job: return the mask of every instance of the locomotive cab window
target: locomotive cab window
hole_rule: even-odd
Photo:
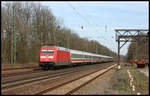
[[[54,52],[54,50],[42,50],[42,53],[45,54],[53,54]]]

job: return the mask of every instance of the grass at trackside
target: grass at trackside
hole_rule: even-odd
[[[147,66],[142,69],[144,71],[148,71],[149,69],[149,67]]]
[[[148,95],[149,93],[149,78],[147,77],[142,73],[138,71],[136,66],[126,66],[122,65],[122,69],[118,71],[117,72],[117,81],[114,85],[115,90],[118,90],[119,94],[128,95],[126,94],[131,95],[137,95],[137,93],[139,93],[143,95]],[[133,83],[135,86],[135,92],[133,92],[131,87],[130,86],[129,77],[127,72],[127,68],[129,70],[134,79]]]

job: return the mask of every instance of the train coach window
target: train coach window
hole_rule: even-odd
[[[44,54],[49,54],[47,53],[52,54],[54,53],[54,50],[42,50],[43,55]]]

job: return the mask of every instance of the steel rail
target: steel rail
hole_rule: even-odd
[[[1,82],[2,86],[1,87],[3,90],[6,89],[21,85],[34,82],[37,81],[44,80],[45,79],[52,78],[63,75],[68,74],[69,74],[82,71],[89,69],[90,68],[84,68],[86,69],[75,70],[71,70],[56,72],[58,73],[45,74],[41,76],[39,76],[28,78],[25,79],[25,78],[19,80],[15,80],[6,82]]]
[[[91,74],[95,73],[103,69],[99,69],[98,67],[96,71],[88,73],[84,75],[69,81],[63,83],[56,86],[43,90],[39,92],[34,95],[41,95],[53,90],[54,90],[60,87],[64,86],[63,86],[72,82],[76,81],[76,80],[78,80],[89,75],[91,75]],[[68,93],[65,94],[69,94],[75,91],[75,90],[77,90],[79,87],[77,89],[69,91]],[[103,74],[105,74],[103,73]],[[81,86],[80,86],[81,87]]]

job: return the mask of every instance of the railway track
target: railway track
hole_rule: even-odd
[[[64,74],[69,74],[77,72],[84,71],[85,69],[84,70],[82,69],[80,70],[75,71],[73,70],[60,72],[49,74],[44,74],[43,76],[39,76],[37,77],[24,79],[11,81],[7,82],[3,82],[0,84],[2,84],[1,88],[3,89],[10,88],[15,86],[22,85],[28,83],[32,83],[33,82],[42,80],[55,77],[57,76],[66,75]]]
[[[41,71],[43,70],[38,69],[34,69],[32,70],[21,72],[16,72],[5,74],[0,75],[4,78],[5,77],[9,77],[14,76],[27,74],[32,73],[36,73]]]
[[[87,70],[90,70],[94,68],[96,69],[94,70],[100,70],[102,66],[98,66],[100,67],[98,69],[95,65],[95,67],[89,67],[88,69],[88,67],[84,69],[79,69],[79,68],[74,70],[70,70],[57,72],[49,74],[44,75],[42,76],[34,77],[26,79],[20,80],[17,81],[17,80],[6,82],[2,82],[1,85],[2,83],[1,89],[2,87],[2,92],[5,93],[10,90],[10,92],[15,90],[14,89],[18,88],[18,91],[21,87],[22,86],[26,86],[26,85],[28,86],[34,84],[38,84],[40,82],[44,81],[49,80],[49,82],[53,80],[53,79],[57,79],[53,81],[57,81],[55,82],[60,81],[60,78],[62,81],[65,76],[68,78],[68,76],[71,76],[71,74],[81,74],[79,73],[83,72]],[[37,93],[32,92],[32,93],[37,94],[42,94],[38,92],[39,93],[35,92]],[[63,84],[62,82],[61,84]]]
[[[16,68],[10,68],[2,69],[2,71],[7,71],[12,70],[23,69],[27,69],[38,68],[38,66],[34,67],[28,67]]]
[[[31,70],[21,72],[17,72],[5,73],[7,74],[3,73],[2,73],[1,77],[2,75],[2,78],[15,76],[20,75],[28,74],[33,73],[43,72],[43,70],[42,70],[38,67],[32,67]],[[78,67],[80,66],[75,66]],[[33,68],[33,69],[32,70],[32,68]],[[63,68],[62,67],[62,69],[63,69]],[[13,69],[12,68],[12,70],[13,70]],[[15,69],[14,68],[14,70],[15,70]]]
[[[43,90],[43,91],[36,93],[36,95],[41,95],[56,94],[60,94],[69,95],[76,91],[80,88],[87,84],[98,77],[105,73],[111,69],[116,66],[116,65],[117,64],[113,65],[107,68],[102,71],[101,69],[95,71],[84,75],[80,77],[69,81],[61,84],[57,86]],[[82,82],[83,79],[84,81],[83,83],[79,84],[78,85],[78,86],[73,87],[69,87],[72,86],[72,84],[77,85],[77,82],[78,84],[80,80]],[[96,76],[92,76],[94,77],[88,80],[84,80],[85,79],[88,79],[90,75],[94,75],[93,74]],[[67,89],[68,86],[69,88],[68,90],[64,90]],[[99,72],[100,71],[102,72]],[[98,74],[99,73],[101,74]]]
[[[46,70],[48,71],[39,70],[35,69],[37,70],[34,69],[29,71],[24,72],[20,72],[7,74],[2,74],[2,85],[3,83],[12,82],[19,81],[28,79],[33,78],[37,78],[43,76],[54,74],[58,74],[55,72],[59,72],[58,73],[60,72],[58,71],[63,72],[63,70],[67,70],[68,70],[68,71],[73,69],[76,68],[78,70],[77,68],[80,68],[82,66],[78,66],[74,67],[69,68],[71,67],[67,68],[69,67],[66,68],[65,66],[65,69],[62,68],[62,66],[60,70]],[[23,74],[24,77],[22,77]],[[31,75],[33,76],[30,76]]]
[[[65,71],[62,71],[65,69],[60,69],[62,70],[46,70],[48,71],[40,70],[32,70],[24,72],[20,72],[8,74],[2,74],[2,83],[1,84],[7,83],[8,81],[8,83],[11,82],[15,82],[23,80],[26,80],[32,78],[30,79],[35,78],[37,78],[43,76],[54,74],[60,73]],[[70,70],[70,68],[67,69],[66,67],[65,70],[69,71]],[[76,66],[76,68],[80,67],[81,66]],[[24,77],[20,76],[23,75],[25,76]],[[28,76],[26,76],[24,75],[28,75]],[[29,76],[29,75],[33,75],[31,76]],[[72,69],[71,67],[71,71]]]
[[[48,72],[44,71],[39,71],[44,73],[41,75],[36,76],[29,78],[24,78],[16,80],[12,80],[6,81],[4,83],[4,81],[0,83],[2,84],[1,88],[4,89],[9,88],[20,85],[28,83],[31,83],[36,81],[43,80],[48,78],[52,78],[57,76],[66,75],[64,74],[69,74],[82,71],[86,70],[88,69],[80,69],[76,70],[70,70],[57,72],[53,72],[51,73],[50,71],[50,75]],[[20,73],[19,75],[21,75]],[[36,72],[37,74],[37,71]]]

